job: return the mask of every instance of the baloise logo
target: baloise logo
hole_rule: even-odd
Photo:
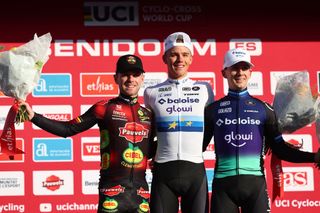
[[[188,103],[198,103],[201,101],[197,98],[192,98],[188,97],[186,98],[180,98],[174,99],[168,98],[166,99],[162,98],[157,102],[160,103],[161,105],[165,103],[170,104]]]
[[[164,104],[166,103],[172,106],[168,106],[166,109],[166,111],[170,114],[171,114],[175,112],[192,112],[192,105],[187,106],[183,105],[184,106],[179,106],[179,104],[188,104],[199,103],[200,100],[197,98],[192,98],[189,97],[185,98],[179,98],[175,99],[167,98],[166,100],[164,99],[163,98],[158,101],[160,104]]]

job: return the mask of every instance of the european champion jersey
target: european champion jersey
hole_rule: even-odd
[[[179,80],[168,79],[164,82],[154,86],[146,88],[144,95],[144,102],[146,106],[151,108],[155,114],[158,145],[155,160],[156,162],[161,163],[177,160],[184,160],[196,163],[203,163],[202,147],[204,124],[204,107],[213,102],[213,92],[211,86],[206,82],[201,82],[193,81],[187,77]]]

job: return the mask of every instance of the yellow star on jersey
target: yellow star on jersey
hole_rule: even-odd
[[[192,121],[188,121],[187,123],[186,121],[186,126],[192,126]]]
[[[167,129],[175,129],[177,125],[177,122],[175,120],[173,123],[169,124],[169,128]]]

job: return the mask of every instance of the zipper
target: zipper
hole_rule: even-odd
[[[240,140],[236,139],[236,146],[237,144],[236,149],[236,170],[238,176],[239,174],[239,163],[240,165],[239,158],[239,141]],[[240,104],[240,97],[238,97],[237,103],[236,114],[236,118],[240,118],[240,120],[241,120],[239,112]],[[237,123],[236,126],[236,134],[239,134],[239,125],[241,124]]]
[[[178,151],[177,156],[178,160],[180,160],[181,148],[181,133],[182,135],[181,126],[181,122],[180,124],[181,116],[181,112],[178,112],[178,125],[177,123],[178,127]],[[180,83],[179,85],[179,83],[174,85],[176,85],[176,86],[178,99],[182,98],[179,96],[181,96],[179,88]],[[179,101],[178,106],[179,107],[181,107],[181,103]]]
[[[133,105],[130,103],[129,102],[132,118],[132,120],[134,124],[134,132],[136,132],[136,121],[135,119],[136,115],[135,117],[134,105]],[[133,156],[133,160],[131,165],[130,178],[130,182],[133,183],[134,175],[134,162],[135,158]],[[133,154],[136,146],[135,144],[136,139],[136,135],[134,133],[133,135],[133,144],[132,142],[133,148]],[[135,154],[132,155],[135,156]]]

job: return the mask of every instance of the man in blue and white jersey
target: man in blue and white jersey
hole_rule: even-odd
[[[270,212],[270,207],[264,171],[264,160],[263,158],[267,148],[271,150],[279,158],[287,161],[299,163],[314,162],[319,166],[320,156],[320,150],[316,153],[303,152],[288,146],[283,139],[278,127],[275,113],[270,105],[258,99],[251,96],[248,92],[247,85],[250,78],[253,66],[249,52],[242,49],[231,49],[226,53],[222,72],[223,77],[228,80],[229,91],[228,95],[209,105],[205,110],[204,150],[214,135],[214,140],[216,159],[215,172],[212,186],[211,213],[238,213],[240,208],[242,213],[265,213]]]
[[[179,196],[181,199],[181,209],[183,213],[203,213],[208,211],[208,202],[207,181],[204,164],[202,147],[204,124],[204,107],[213,102],[213,92],[211,86],[205,82],[197,82],[188,78],[188,69],[192,62],[193,50],[190,36],[183,32],[177,32],[168,36],[165,41],[165,52],[163,56],[163,61],[167,65],[168,73],[168,79],[164,82],[146,89],[144,95],[145,106],[151,108],[155,116],[156,128],[158,145],[154,162],[153,177],[151,191],[151,196],[150,209],[152,213],[176,213],[179,209]]]

